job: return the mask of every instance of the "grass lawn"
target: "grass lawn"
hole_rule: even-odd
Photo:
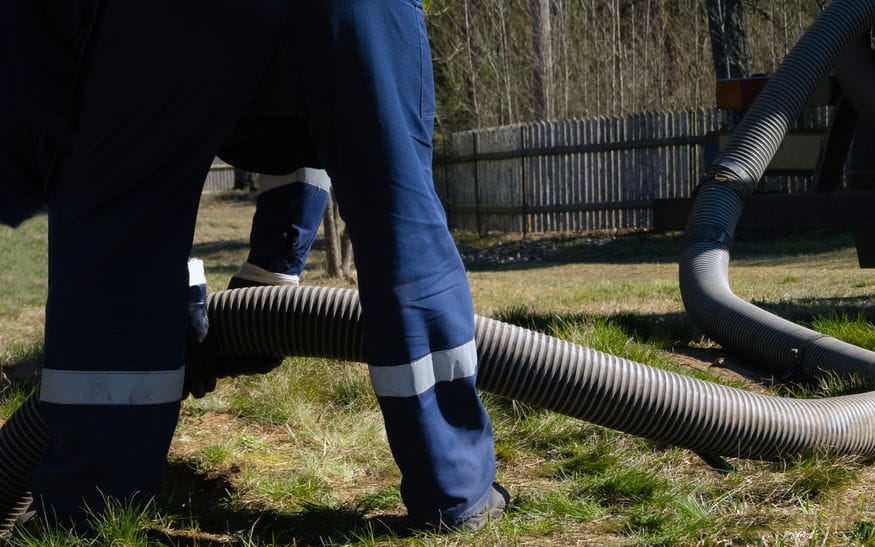
[[[810,454],[775,463],[732,459],[733,471],[717,473],[690,451],[638,438],[485,394],[484,399],[495,423],[499,481],[510,490],[513,502],[509,515],[480,532],[439,535],[407,529],[398,490],[399,474],[389,453],[378,408],[363,364],[291,357],[269,375],[222,381],[215,392],[200,400],[186,400],[171,450],[164,489],[143,512],[120,508],[99,523],[98,545],[305,545],[316,544],[397,545],[518,544],[555,545],[703,544],[824,545],[875,544],[875,468],[869,462]],[[630,234],[566,234],[547,237],[456,234],[467,264],[477,312],[641,362],[761,392],[813,396],[834,392],[835,386],[782,386],[753,373],[756,369],[739,357],[726,354],[686,319],[677,288],[678,235]],[[858,268],[851,237],[841,232],[808,232],[771,237],[739,236],[729,274],[736,294],[782,316],[875,351],[875,274]],[[46,219],[33,219],[16,231],[0,227],[0,390],[0,420],[9,416],[34,384],[34,370],[42,358],[41,342],[46,281]],[[253,202],[242,195],[205,198],[200,212],[193,255],[204,259],[209,289],[221,290],[245,256]],[[323,246],[318,240],[302,282],[308,285],[352,286],[325,276]],[[42,537],[16,539],[22,545],[87,543],[59,532]]]

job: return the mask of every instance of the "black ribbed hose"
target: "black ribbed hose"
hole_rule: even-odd
[[[797,400],[765,396],[699,380],[643,365],[506,323],[478,316],[475,321],[479,363],[478,388],[521,402],[634,434],[692,449],[701,454],[764,458],[769,459],[810,449],[867,456],[875,454],[875,393],[816,400]],[[358,292],[352,290],[311,287],[257,287],[214,293],[209,299],[210,339],[218,359],[272,357],[278,355],[303,356],[364,361]],[[30,398],[0,430],[0,509],[13,518],[27,506],[26,485],[48,442],[48,434],[37,413],[36,403]]]
[[[48,447],[49,433],[38,411],[38,403],[36,397],[29,397],[0,429],[0,538],[5,537],[18,517],[24,513],[30,505],[29,482],[36,467]]]
[[[729,350],[753,360],[777,373],[796,373],[807,377],[823,370],[834,371],[842,375],[857,375],[875,385],[875,353],[840,341],[782,319],[740,299],[731,292],[728,280],[729,249],[743,206],[744,199],[753,193],[758,182],[793,121],[802,110],[815,88],[836,62],[875,22],[875,3],[871,0],[835,0],[806,32],[769,81],[735,132],[724,150],[706,172],[687,223],[685,245],[680,264],[680,285],[684,304],[693,321],[710,337]]]
[[[479,358],[478,389],[619,430],[688,448],[704,454],[771,459],[810,448],[844,454],[875,455],[875,393],[816,400],[802,400],[765,396],[664,371],[495,320],[476,317],[476,338]],[[340,289],[307,287],[261,287],[214,293],[209,302],[211,335],[215,337],[217,355],[223,359],[290,355],[364,361],[357,291]]]

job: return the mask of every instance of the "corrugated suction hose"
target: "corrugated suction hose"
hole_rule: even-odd
[[[875,352],[860,348],[787,321],[740,299],[731,292],[728,279],[729,248],[746,198],[751,195],[793,121],[802,110],[816,87],[852,44],[858,44],[851,54],[860,58],[859,40],[875,21],[875,3],[871,0],[837,0],[825,9],[781,64],[738,127],[724,150],[706,172],[687,223],[685,245],[680,264],[680,286],[684,303],[691,318],[707,335],[735,353],[753,360],[775,372],[812,376],[823,370],[833,371],[841,375],[855,375],[875,385]],[[875,89],[869,89],[870,101]]]
[[[476,331],[479,361],[478,388],[501,396],[619,430],[692,449],[702,454],[772,458],[812,448],[844,454],[875,455],[875,393],[818,400],[796,400],[765,396],[699,380],[643,365],[506,323],[477,316]],[[214,293],[209,299],[210,339],[217,357],[224,359],[286,355],[364,361],[358,292],[344,289],[311,287],[257,287]],[[31,400],[18,410],[0,431],[0,460],[7,470],[0,481],[0,508],[13,516],[25,494],[24,487],[47,443],[48,435]],[[33,447],[22,453],[21,446]]]
[[[875,454],[875,393],[816,400],[802,400],[765,396],[664,371],[509,324],[478,316],[476,322],[479,368],[477,385],[481,390],[633,434],[685,447],[704,454],[765,458],[772,458],[814,448],[844,454]],[[293,288],[271,287],[214,293],[209,300],[211,335],[216,337],[216,353],[223,359],[293,355],[364,361],[357,292],[351,290],[308,287]]]
[[[16,519],[26,511],[30,504],[29,483],[34,470],[48,447],[49,433],[39,413],[37,399],[32,397],[25,401],[3,426],[0,430],[0,539],[9,532]]]

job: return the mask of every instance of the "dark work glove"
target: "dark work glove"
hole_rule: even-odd
[[[200,398],[215,390],[217,379],[244,375],[265,374],[283,363],[283,357],[263,358],[241,358],[230,360],[217,358],[213,346],[213,341],[208,335],[209,323],[206,305],[206,282],[203,272],[203,262],[193,258],[189,263],[189,301],[185,359],[186,367],[182,399],[190,395],[195,398]]]
[[[190,395],[197,399],[214,390],[216,385],[216,376],[210,365],[210,361],[206,356],[207,351],[204,343],[207,337],[209,323],[206,305],[206,282],[204,274],[202,261],[198,259],[191,259],[188,264],[189,270],[189,296],[185,362],[186,363],[185,376],[182,399]]]

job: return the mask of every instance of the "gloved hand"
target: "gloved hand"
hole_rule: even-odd
[[[265,374],[283,363],[283,357],[265,358],[243,358],[232,360],[217,359],[209,334],[209,323],[206,305],[206,285],[202,260],[193,259],[189,261],[189,319],[187,331],[185,360],[186,366],[182,399],[190,395],[195,398],[200,398],[215,390],[217,379],[244,375]]]
[[[198,259],[191,259],[188,264],[189,272],[189,297],[185,363],[186,363],[185,376],[182,399],[185,399],[189,394],[196,398],[200,398],[215,389],[217,378],[210,364],[210,360],[206,358],[204,343],[207,337],[209,327],[209,323],[206,305],[206,283],[202,261]]]

